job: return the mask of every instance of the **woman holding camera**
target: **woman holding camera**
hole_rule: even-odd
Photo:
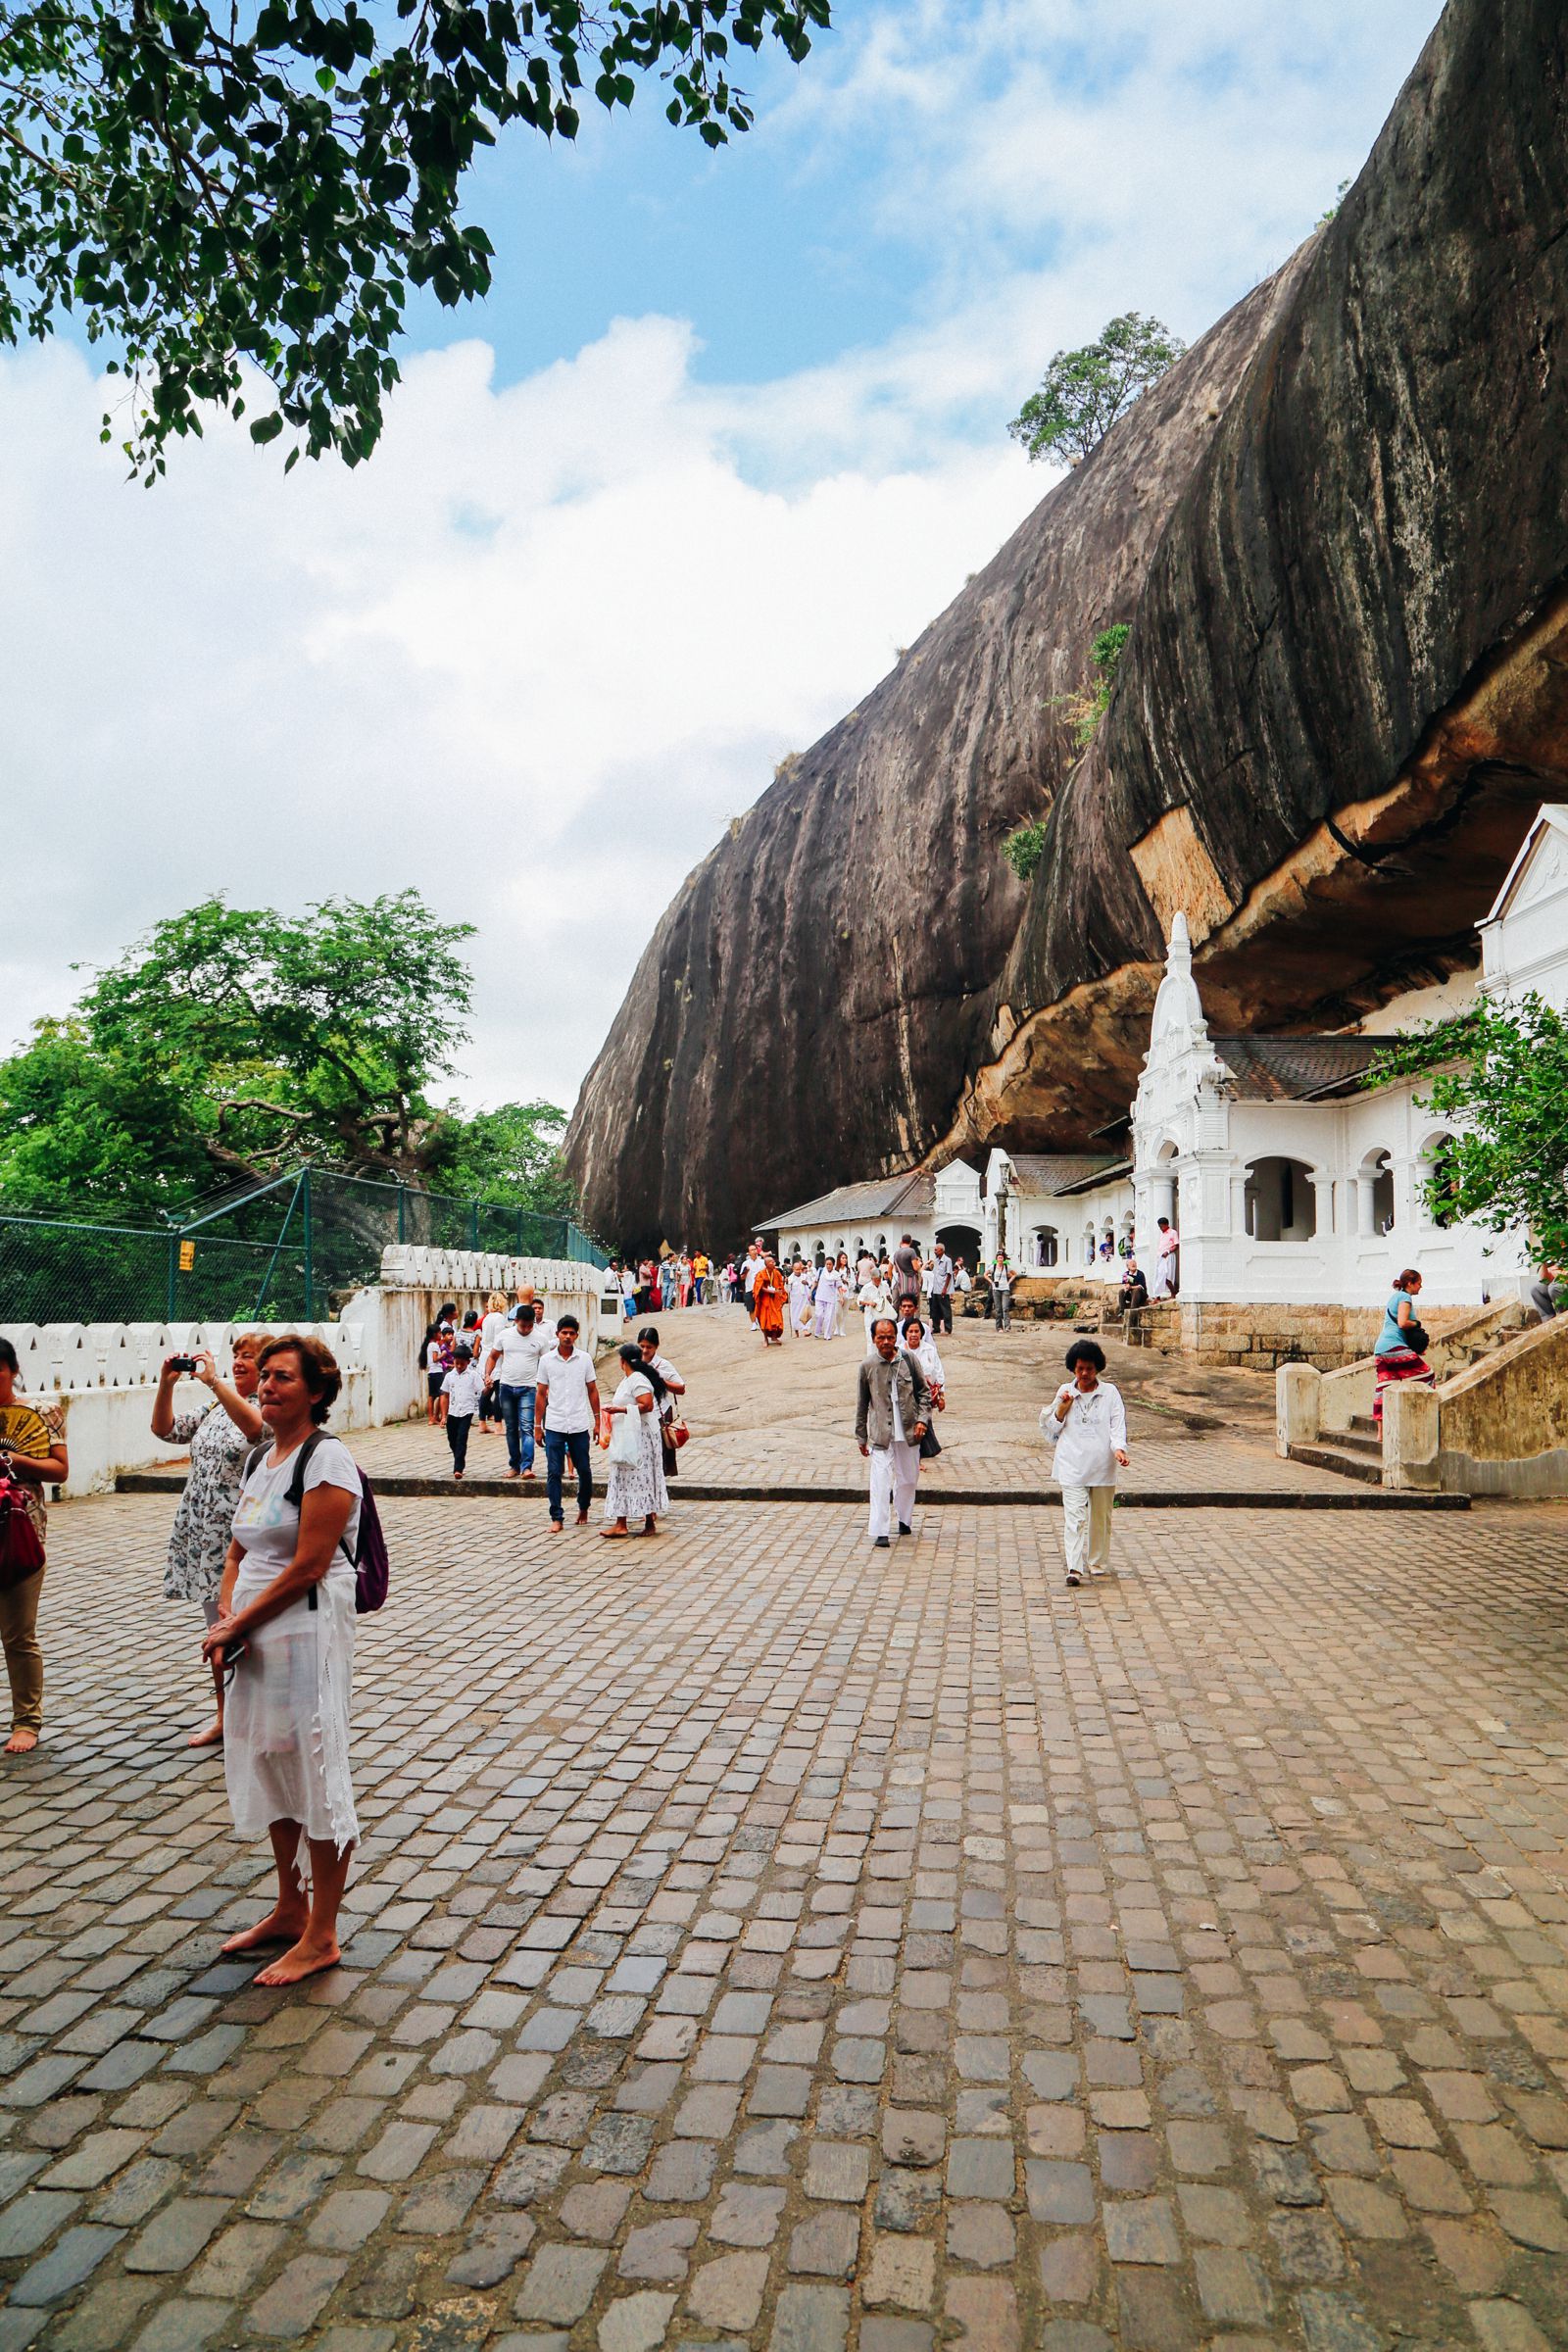
[[[271,1446],[258,1450],[243,1481],[221,1583],[220,1614],[204,1640],[203,1651],[220,1669],[232,1669],[224,1746],[225,1778],[236,1832],[242,1838],[270,1838],[278,1885],[273,1909],[255,1927],[227,1939],[224,1953],[248,1952],[274,1941],[289,1947],[255,1979],[263,1985],[291,1984],[338,1963],[337,1915],[359,1831],[349,1761],[349,1714],[355,1641],[356,1552],[364,1489],[352,1455],[322,1428],[342,1386],[336,1359],[315,1337],[291,1334],[270,1340],[260,1353],[259,1402]]]
[[[171,1532],[163,1588],[166,1598],[199,1602],[208,1627],[216,1621],[219,1592],[246,1454],[265,1433],[262,1417],[255,1400],[259,1377],[257,1356],[266,1335],[239,1334],[232,1343],[232,1382],[221,1380],[210,1350],[167,1357],[162,1367],[151,1418],[152,1435],[162,1442],[189,1446],[192,1466]],[[218,1745],[223,1738],[223,1682],[220,1667],[213,1666],[217,1710],[212,1723],[191,1735],[186,1744],[195,1749]],[[178,1378],[192,1376],[210,1391],[214,1402],[197,1413],[174,1413],[173,1389]]]

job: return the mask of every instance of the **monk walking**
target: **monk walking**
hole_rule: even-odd
[[[782,1345],[787,1288],[785,1278],[772,1253],[764,1252],[761,1274],[757,1277],[753,1292],[755,1318],[766,1346]]]

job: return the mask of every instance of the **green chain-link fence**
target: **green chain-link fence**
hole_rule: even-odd
[[[384,1247],[394,1243],[508,1255],[566,1258],[603,1267],[607,1257],[573,1222],[562,1216],[301,1168],[266,1187],[236,1194],[159,1228],[0,1211],[0,1329],[7,1322],[201,1321],[239,1318],[315,1320],[328,1317],[351,1292],[377,1278]]]

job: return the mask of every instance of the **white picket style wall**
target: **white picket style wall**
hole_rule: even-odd
[[[590,1348],[618,1329],[619,1300],[604,1306],[604,1278],[598,1268],[575,1261],[426,1249],[404,1245],[386,1249],[379,1282],[352,1296],[335,1321],[264,1326],[253,1321],[22,1324],[6,1322],[0,1298],[0,1331],[18,1348],[20,1390],[24,1396],[58,1401],[65,1409],[71,1465],[67,1495],[110,1492],[120,1471],[159,1466],[176,1451],[152,1438],[149,1426],[152,1390],[168,1355],[209,1348],[223,1373],[230,1368],[233,1336],[243,1329],[291,1328],[317,1336],[333,1351],[345,1378],[330,1426],[341,1434],[381,1425],[423,1409],[424,1381],[416,1363],[419,1340],[436,1306],[451,1298],[462,1308],[482,1307],[490,1295],[533,1287],[553,1316],[575,1311]],[[200,1410],[210,1399],[200,1384],[182,1380],[174,1391],[175,1412]]]

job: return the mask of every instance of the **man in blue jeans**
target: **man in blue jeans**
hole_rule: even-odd
[[[535,1395],[539,1363],[551,1343],[540,1329],[534,1304],[523,1299],[512,1311],[486,1360],[484,1370],[486,1384],[496,1383],[510,1459],[506,1479],[533,1479],[535,1446]]]
[[[535,1435],[546,1453],[548,1502],[552,1533],[564,1531],[563,1482],[566,1459],[570,1458],[577,1480],[577,1525],[586,1525],[592,1496],[591,1446],[600,1412],[600,1399],[591,1359],[578,1346],[580,1328],[576,1316],[566,1313],[558,1320],[555,1346],[539,1361],[535,1397]]]

